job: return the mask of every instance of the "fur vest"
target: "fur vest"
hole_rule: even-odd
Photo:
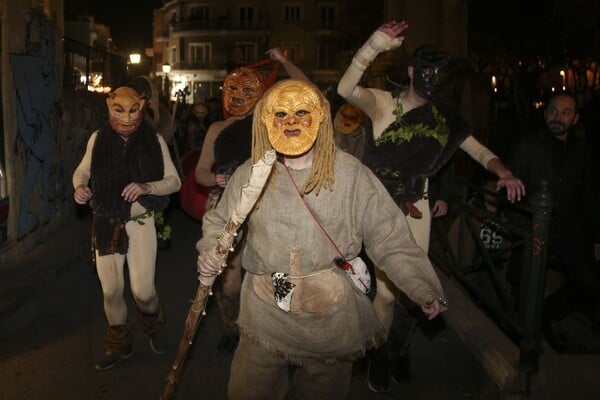
[[[92,152],[91,173],[91,187],[94,194],[92,206],[94,216],[93,225],[93,246],[102,255],[117,253],[126,254],[128,249],[128,238],[124,228],[125,224],[131,217],[131,204],[123,199],[121,195],[122,190],[131,182],[143,183],[161,180],[164,176],[164,167],[163,158],[159,141],[155,132],[147,123],[143,122],[137,131],[132,134],[125,140],[109,126],[103,128],[98,131]],[[163,210],[168,205],[169,197],[165,196],[143,195],[137,201],[147,209],[153,211]]]
[[[471,134],[471,127],[459,114],[444,104],[428,102],[424,105],[401,115],[382,134],[375,142],[372,134],[366,137],[365,164],[371,168],[379,178],[400,208],[406,213],[405,202],[414,203],[425,196],[424,189],[426,179],[432,177],[447,163],[463,141]]]
[[[235,121],[223,129],[216,139],[214,146],[215,168],[215,173],[222,173],[231,175],[236,168],[251,156],[252,136],[252,127],[253,113],[239,120]]]

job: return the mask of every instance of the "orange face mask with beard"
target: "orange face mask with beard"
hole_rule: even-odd
[[[365,119],[365,115],[361,110],[354,106],[348,103],[342,105],[336,114],[334,122],[335,131],[345,135],[350,134],[354,132],[364,123]]]
[[[121,87],[108,94],[106,102],[108,107],[109,117],[109,122],[114,131],[123,137],[126,138],[138,129],[142,122],[143,118],[143,109],[146,102],[143,96],[139,94],[133,89],[129,87]]]
[[[235,116],[240,117],[246,115],[251,112],[263,93],[262,86],[262,76],[256,71],[250,68],[240,67],[230,73],[225,79],[222,90],[223,106],[226,117],[231,116]]]

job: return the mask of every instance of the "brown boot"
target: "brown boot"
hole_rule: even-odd
[[[218,350],[227,350],[231,352],[235,350],[239,341],[239,328],[236,322],[239,314],[240,294],[238,293],[232,296],[225,296],[222,291],[218,290],[215,294],[216,301],[218,306],[219,312],[220,325],[222,333],[222,337],[218,345]]]
[[[140,312],[142,324],[144,332],[148,335],[151,348],[157,354],[162,354],[166,352],[166,341],[161,332],[166,324],[166,320],[163,308],[160,308],[156,313],[148,313]]]
[[[132,348],[133,344],[133,327],[128,325],[119,325],[115,326],[109,326],[107,332],[105,340],[105,353],[102,359],[96,364],[95,368],[99,370],[107,370],[112,368],[122,361],[129,358],[133,352]]]

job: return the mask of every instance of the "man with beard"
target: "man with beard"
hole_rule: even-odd
[[[379,53],[399,47],[404,39],[401,35],[408,27],[407,23],[392,21],[379,27],[357,53],[338,84],[338,93],[347,101],[362,109],[373,122],[373,135],[367,139],[364,161],[377,175],[401,209],[407,214],[409,226],[417,244],[427,253],[429,247],[431,216],[440,216],[448,209],[440,210],[441,202],[436,202],[430,211],[428,191],[429,179],[436,175],[448,162],[457,149],[461,148],[485,168],[498,176],[497,189],[505,188],[509,200],[513,202],[521,199],[525,192],[522,182],[509,171],[496,156],[473,137],[471,128],[461,115],[436,98],[449,70],[449,56],[433,46],[423,46],[416,50],[407,71],[411,83],[396,97],[384,90],[357,86],[364,72]],[[392,322],[398,291],[380,268],[375,268],[377,289],[374,304],[381,322],[387,330],[383,338],[386,342]],[[368,387],[377,392],[389,392],[388,346],[383,346],[370,354]],[[408,342],[416,323],[409,323],[401,334],[394,352],[396,362],[393,378],[398,382],[410,381],[408,362]]]
[[[225,120],[213,123],[208,129],[195,171],[196,182],[203,186],[210,188],[206,208],[212,209],[219,200],[224,187],[237,167],[250,157],[251,151],[252,114],[255,106],[265,90],[272,84],[275,77],[264,77],[259,70],[247,67],[241,67],[232,71],[225,79],[222,92]],[[229,267],[220,277],[215,293],[219,308],[221,328],[223,335],[218,346],[220,349],[231,350],[236,346],[239,334],[236,323],[239,307],[239,294],[241,282],[241,256],[243,244],[230,256]],[[266,52],[272,60],[281,64],[290,77],[300,79],[307,79],[303,72],[285,56],[280,48],[274,48]]]
[[[321,92],[307,81],[285,80],[275,84],[258,103],[254,114],[252,159],[243,164],[233,175],[216,208],[206,213],[203,222],[203,237],[197,244],[199,273],[207,277],[219,273],[222,267],[211,258],[210,252],[240,197],[240,187],[247,182],[252,161],[256,162],[267,151],[275,149],[279,157],[256,205],[247,219],[247,242],[243,257],[243,265],[246,272],[242,286],[239,322],[241,338],[232,363],[228,391],[228,399],[284,399],[289,388],[288,375],[290,366],[297,366],[293,379],[298,397],[310,399],[349,399],[353,361],[374,345],[382,330],[370,300],[338,265],[338,259],[354,262],[364,242],[366,252],[423,311],[431,319],[442,310],[443,294],[439,281],[425,253],[414,243],[404,216],[375,175],[358,160],[335,147],[329,104]]]
[[[530,193],[537,193],[546,182],[554,205],[554,212],[550,221],[548,253],[549,267],[560,270],[565,276],[565,284],[546,298],[544,316],[544,333],[549,344],[560,352],[567,349],[567,339],[560,328],[560,322],[578,306],[590,314],[597,330],[600,323],[600,291],[599,272],[593,261],[600,261],[600,200],[598,196],[598,178],[594,174],[590,150],[583,139],[576,136],[572,129],[579,119],[576,99],[572,93],[563,92],[552,96],[544,113],[545,125],[543,129],[522,138],[515,146],[511,154],[509,164],[514,172],[519,174],[530,189]],[[520,281],[521,267],[512,265],[509,278],[518,285]]]
[[[109,114],[109,125],[93,133],[89,138],[85,155],[73,173],[74,198],[77,204],[90,203],[93,214],[92,241],[95,257],[96,268],[104,296],[104,311],[108,326],[105,342],[105,354],[95,367],[100,370],[110,369],[123,360],[131,357],[134,336],[132,325],[128,324],[128,312],[124,294],[124,265],[127,260],[131,291],[140,314],[144,331],[149,337],[152,350],[159,354],[165,352],[164,343],[159,335],[165,324],[165,316],[155,288],[155,267],[157,243],[154,215],[167,207],[170,194],[179,190],[181,183],[164,139],[143,118],[145,96],[126,86],[112,91],[106,100]]]

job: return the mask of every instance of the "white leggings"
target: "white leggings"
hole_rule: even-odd
[[[129,238],[129,248],[126,255],[116,254],[100,256],[96,250],[96,266],[104,297],[104,310],[109,326],[125,325],[127,321],[127,307],[124,291],[125,287],[124,266],[126,259],[128,265],[130,285],[132,294],[141,312],[152,314],[158,311],[159,299],[155,289],[155,268],[157,245],[154,217],[149,217],[136,221],[126,222],[125,229]],[[131,216],[143,214],[146,210],[136,201],[131,207]]]
[[[399,291],[382,270],[375,267],[377,290],[373,303],[375,310],[380,322],[384,328],[386,339],[393,321],[395,299]],[[416,243],[420,247],[427,253],[430,239],[431,213],[429,207],[429,199],[421,199],[414,204],[423,214],[419,220],[407,215],[407,221]]]

